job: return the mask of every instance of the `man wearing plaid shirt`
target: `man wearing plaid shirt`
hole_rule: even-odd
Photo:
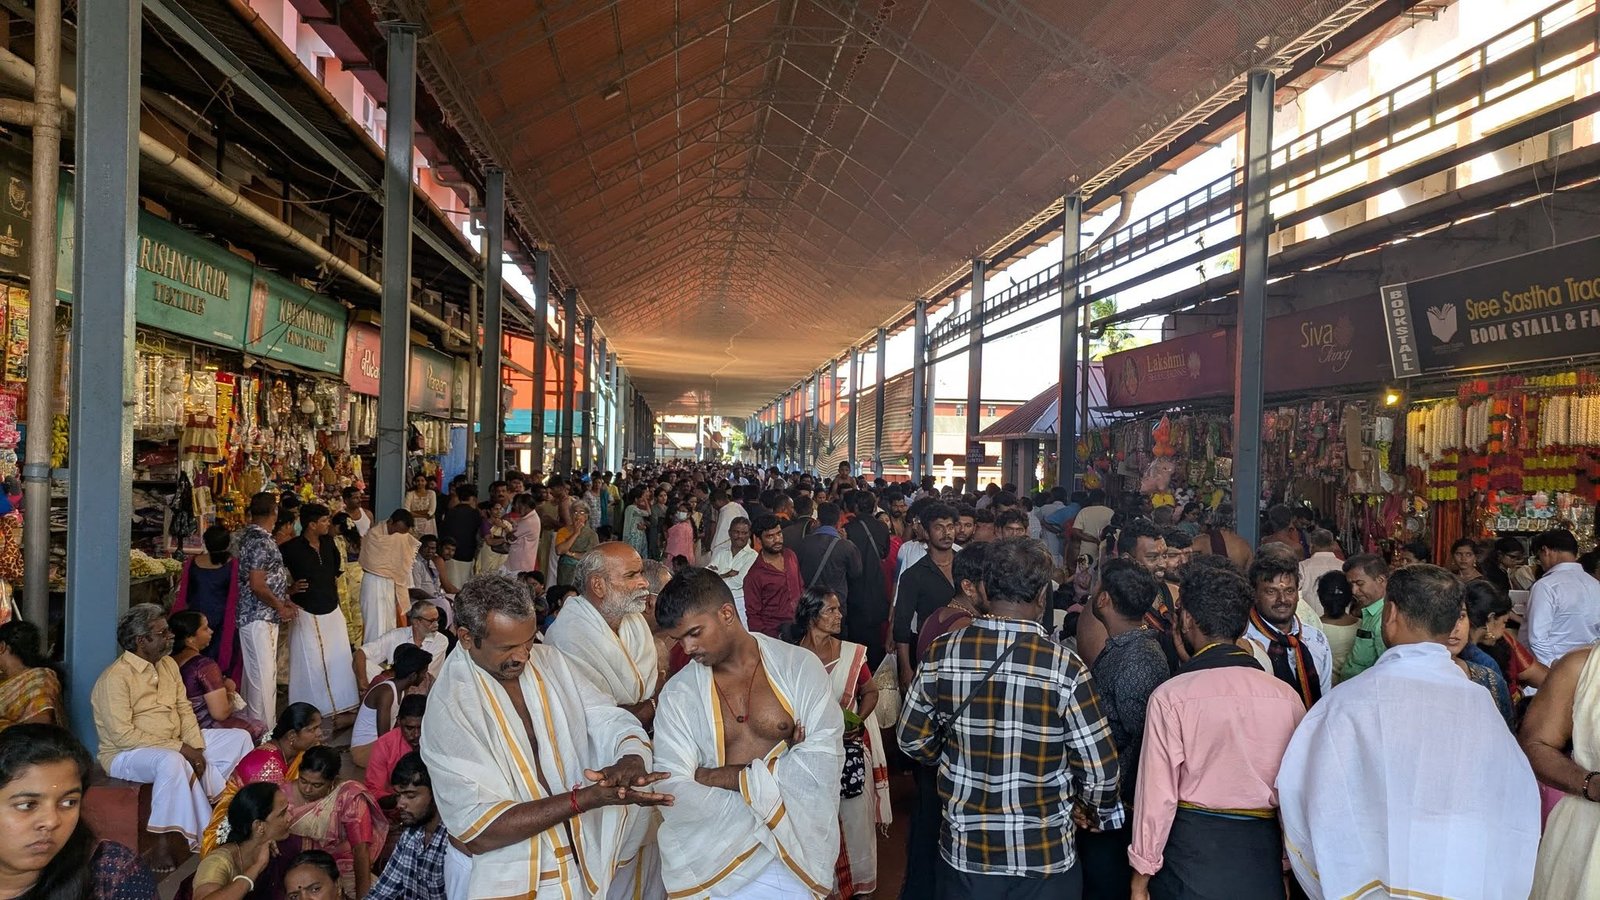
[[[466,897],[466,884],[454,885],[455,891],[446,891],[444,863],[448,837],[433,800],[430,776],[419,752],[413,751],[400,758],[391,776],[399,821],[405,828],[391,856],[364,900],[441,900],[448,896]]]
[[[899,730],[899,745],[918,763],[938,766],[938,783],[945,814],[939,840],[943,862],[935,895],[938,900],[984,900],[988,898],[1076,900],[1082,896],[1082,876],[1074,848],[1075,816],[1097,828],[1118,828],[1125,820],[1118,798],[1118,760],[1107,721],[1099,707],[1088,670],[1077,656],[1051,639],[1041,624],[1051,565],[1049,553],[1037,539],[1005,538],[990,545],[983,568],[983,583],[991,611],[965,628],[936,639],[906,694]]]

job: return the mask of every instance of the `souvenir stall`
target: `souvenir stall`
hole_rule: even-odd
[[[1594,508],[1600,496],[1600,362],[1595,355],[1600,326],[1594,260],[1600,257],[1600,236],[1383,289],[1394,375],[1406,379],[1412,403],[1405,420],[1405,464],[1417,486],[1418,504],[1430,505],[1429,535],[1438,559],[1457,538],[1525,537],[1554,528],[1570,529],[1584,548],[1594,546]]]
[[[1571,530],[1585,549],[1594,544],[1595,504],[1600,498],[1600,369],[1581,369],[1538,375],[1507,375],[1461,382],[1455,397],[1414,403],[1406,417],[1406,464],[1435,513],[1431,539],[1439,559],[1456,538],[1527,537],[1556,527]]]
[[[1262,505],[1274,502],[1309,504],[1333,524],[1346,546],[1379,549],[1382,542],[1395,538],[1396,515],[1406,484],[1392,455],[1398,412],[1385,405],[1384,381],[1390,377],[1389,358],[1377,336],[1382,316],[1370,298],[1355,298],[1267,319],[1265,369],[1271,373],[1262,432]],[[1232,483],[1232,407],[1234,339],[1230,329],[1213,329],[1106,356],[1107,407],[1130,413],[1131,418],[1085,435],[1078,449],[1090,468],[1084,486],[1139,491],[1158,505],[1198,499],[1210,508],[1226,501],[1250,509],[1227,495]]]

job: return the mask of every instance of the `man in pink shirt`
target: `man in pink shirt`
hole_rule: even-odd
[[[408,695],[402,699],[396,718],[396,726],[377,739],[365,770],[364,784],[385,810],[392,810],[395,802],[391,778],[394,767],[399,760],[418,746],[426,699],[425,695]]]
[[[1177,625],[1192,657],[1150,696],[1139,768],[1129,859],[1133,869],[1132,898],[1169,897],[1217,898],[1246,897],[1262,900],[1284,897],[1281,832],[1277,818],[1276,778],[1286,747],[1306,711],[1297,692],[1268,672],[1236,642],[1245,631],[1254,599],[1250,584],[1232,569],[1191,563],[1183,573]]]

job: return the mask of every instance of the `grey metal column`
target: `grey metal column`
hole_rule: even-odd
[[[556,467],[564,475],[570,475],[574,467],[575,388],[576,362],[575,356],[578,316],[576,288],[568,287],[564,295],[563,316],[562,403],[561,407],[558,462]]]
[[[858,387],[860,379],[861,357],[859,346],[852,346],[850,351],[848,375],[849,383],[849,394],[848,445],[849,449],[847,457],[851,464],[851,475],[859,475],[862,470],[859,464],[860,456],[857,448],[859,415],[857,404],[859,393]]]
[[[534,250],[534,275],[533,284],[535,315],[535,351],[532,370],[533,386],[532,431],[531,453],[534,470],[544,471],[545,465],[546,409],[550,268],[549,250]]]
[[[874,433],[872,455],[875,477],[881,477],[885,471],[882,448],[886,405],[886,355],[887,329],[880,326],[877,331],[875,354],[876,380],[874,403]]]
[[[821,454],[823,445],[821,429],[822,420],[821,411],[821,395],[823,376],[820,369],[812,375],[812,414],[811,426],[812,438],[809,448],[810,456],[809,469],[820,469]]]
[[[934,454],[936,433],[936,364],[933,358],[934,354],[926,346],[926,327],[923,353],[927,359],[925,368],[923,414],[924,418],[923,425],[923,476],[934,476],[935,458]]]
[[[927,301],[919,298],[915,304],[913,340],[913,384],[912,435],[909,465],[912,481],[921,481],[923,463],[923,443],[926,427],[925,400],[926,384],[928,372],[926,347],[927,321]]]
[[[61,163],[61,8],[59,0],[35,0],[35,80],[33,88],[32,169],[33,212],[30,227],[29,281],[35,292],[29,315],[30,335],[54,335],[55,321],[59,221],[57,204]],[[52,425],[55,411],[53,380],[42,376],[27,380],[27,431],[22,470],[24,505],[22,618],[43,628],[49,644],[50,477]],[[29,373],[49,373],[55,369],[55,341],[40,339],[28,342],[27,363]]]
[[[840,444],[838,433],[838,418],[840,398],[838,370],[840,360],[836,358],[829,361],[828,372],[829,410],[829,443],[836,446]],[[846,461],[853,457],[853,445],[846,453]]]
[[[501,402],[503,325],[502,320],[502,273],[504,210],[504,172],[496,166],[486,170],[485,203],[483,319],[481,384],[478,415],[477,480],[480,497],[489,498],[489,485],[500,477],[503,446],[504,415]]]
[[[1060,369],[1058,387],[1058,449],[1055,484],[1071,491],[1077,472],[1076,449],[1077,426],[1078,350],[1078,306],[1080,299],[1080,257],[1082,196],[1069,194],[1064,199],[1063,273],[1060,328]]]
[[[621,396],[621,376],[618,358],[615,352],[610,352],[607,361],[608,382],[610,389],[610,399],[607,405],[607,459],[606,468],[615,471],[621,471],[621,456],[619,404]]]
[[[1249,546],[1256,546],[1259,534],[1259,504],[1261,493],[1260,445],[1263,409],[1263,348],[1270,216],[1269,197],[1275,76],[1269,71],[1254,71],[1249,74],[1246,123],[1242,235],[1240,251],[1240,292],[1237,310],[1235,371],[1233,497],[1237,518],[1236,530]]]
[[[594,319],[592,315],[586,315],[582,320],[583,334],[583,362],[582,423],[580,468],[588,472],[593,466],[593,460],[595,420],[595,397],[596,393],[594,388],[596,347],[594,340]]]
[[[393,22],[387,24],[387,82],[388,88],[385,162],[381,318],[382,322],[380,388],[378,407],[378,436],[372,494],[374,511],[381,520],[402,506],[405,491],[407,411],[410,333],[410,292],[414,145],[415,55],[417,25]]]
[[[90,697],[97,675],[119,655],[114,623],[127,604],[131,473],[133,357],[138,124],[141,62],[141,4],[136,0],[97,0],[79,7],[77,21],[75,152],[75,305],[72,318],[70,388],[70,461],[66,577],[65,660],[75,676],[68,681],[71,729],[94,752],[98,740]],[[40,303],[48,303],[55,286],[36,285]]]
[[[966,414],[966,439],[964,443],[964,451],[966,455],[965,482],[967,491],[976,492],[980,465],[972,459],[973,445],[977,443],[981,429],[983,338],[983,326],[987,263],[981,259],[973,259],[972,272],[971,326],[969,332],[967,407]]]

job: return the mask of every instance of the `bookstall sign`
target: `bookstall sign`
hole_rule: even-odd
[[[1600,343],[1600,236],[1428,278],[1381,287],[1394,376],[1398,377],[1549,360],[1592,354]]]

